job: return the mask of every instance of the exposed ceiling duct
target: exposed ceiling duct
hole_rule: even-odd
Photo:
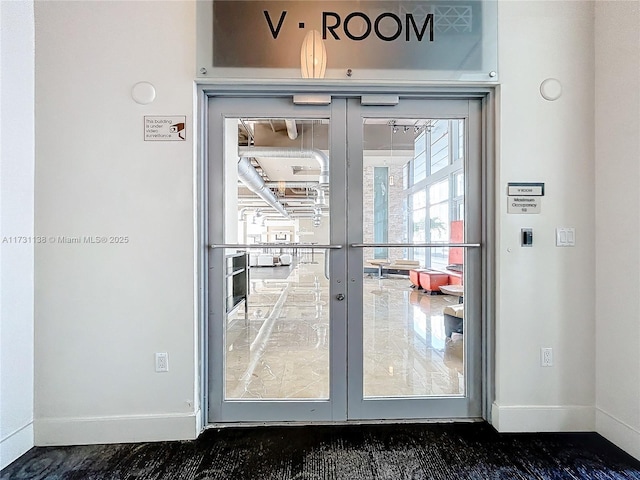
[[[318,182],[308,181],[268,181],[264,183],[269,187],[276,188],[283,186],[290,189],[298,188],[303,189],[313,189],[318,187]]]
[[[317,191],[315,202],[316,205],[319,205],[326,206],[327,204],[325,192],[324,190],[318,188]]]
[[[280,148],[274,147],[239,147],[239,157],[254,157],[298,159],[303,158],[307,158],[316,160],[320,166],[319,186],[325,186],[329,184],[329,158],[322,151],[313,149]]]
[[[287,130],[288,137],[292,140],[295,140],[298,136],[298,132],[296,122],[295,120],[286,119],[284,120]]]
[[[261,198],[277,211],[287,218],[291,218],[288,213],[272,191],[266,186],[263,179],[253,166],[247,157],[242,156],[238,162],[238,177],[246,187]]]
[[[323,188],[318,182],[282,181],[266,181],[265,185],[271,188],[284,189],[290,189],[296,195],[296,189],[301,189],[303,194],[309,195],[310,190],[316,193],[314,199],[316,205],[327,205],[327,195],[326,188]]]
[[[309,196],[309,192],[313,191],[315,196],[315,203],[318,205],[327,205],[326,187],[324,189],[318,182],[306,181],[264,181],[267,187],[277,189],[282,193],[288,189],[295,195],[302,195]],[[283,197],[280,195],[280,199],[282,202]],[[286,194],[284,198],[287,198]]]

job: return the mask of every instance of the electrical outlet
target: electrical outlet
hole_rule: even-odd
[[[549,367],[553,366],[553,353],[552,348],[548,347],[542,347],[540,353],[540,358],[541,366],[545,367]]]
[[[155,356],[155,368],[156,372],[168,372],[169,370],[168,359],[168,353],[164,352],[166,353],[156,353]]]

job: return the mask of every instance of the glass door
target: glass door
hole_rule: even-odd
[[[402,99],[394,106],[364,106],[356,99],[349,101],[349,232],[349,323],[348,410],[350,419],[464,418],[481,417],[481,223],[482,187],[480,145],[480,102],[469,100],[440,100]]]
[[[481,278],[482,189],[480,101],[473,100],[432,100],[405,97],[392,106],[361,105],[360,98],[333,98],[327,105],[295,105],[290,98],[218,98],[210,99],[207,173],[208,265],[208,422],[333,421],[373,419],[466,418],[481,416]]]
[[[327,105],[296,106],[288,97],[263,99],[218,98],[211,100],[209,122],[208,202],[209,234],[209,387],[208,410],[209,422],[330,420],[346,418],[346,250],[344,246],[346,218],[344,100]],[[334,117],[340,118],[335,128]]]

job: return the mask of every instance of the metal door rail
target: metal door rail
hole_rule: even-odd
[[[340,249],[344,247],[340,245],[306,244],[292,243],[263,243],[259,244],[210,244],[208,248],[215,249],[223,248],[238,249],[248,249],[271,248],[309,249]]]
[[[397,247],[408,248],[437,248],[441,247],[460,248],[478,248],[483,245],[480,243],[415,243],[411,244],[407,243],[355,243],[350,246],[356,248],[373,248],[371,247],[380,248],[386,247],[393,248]]]

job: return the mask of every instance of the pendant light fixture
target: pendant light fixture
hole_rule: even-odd
[[[311,30],[306,35],[303,41],[301,49],[301,73],[303,78],[324,78],[326,69],[327,56],[325,47],[320,33],[316,30]]]

